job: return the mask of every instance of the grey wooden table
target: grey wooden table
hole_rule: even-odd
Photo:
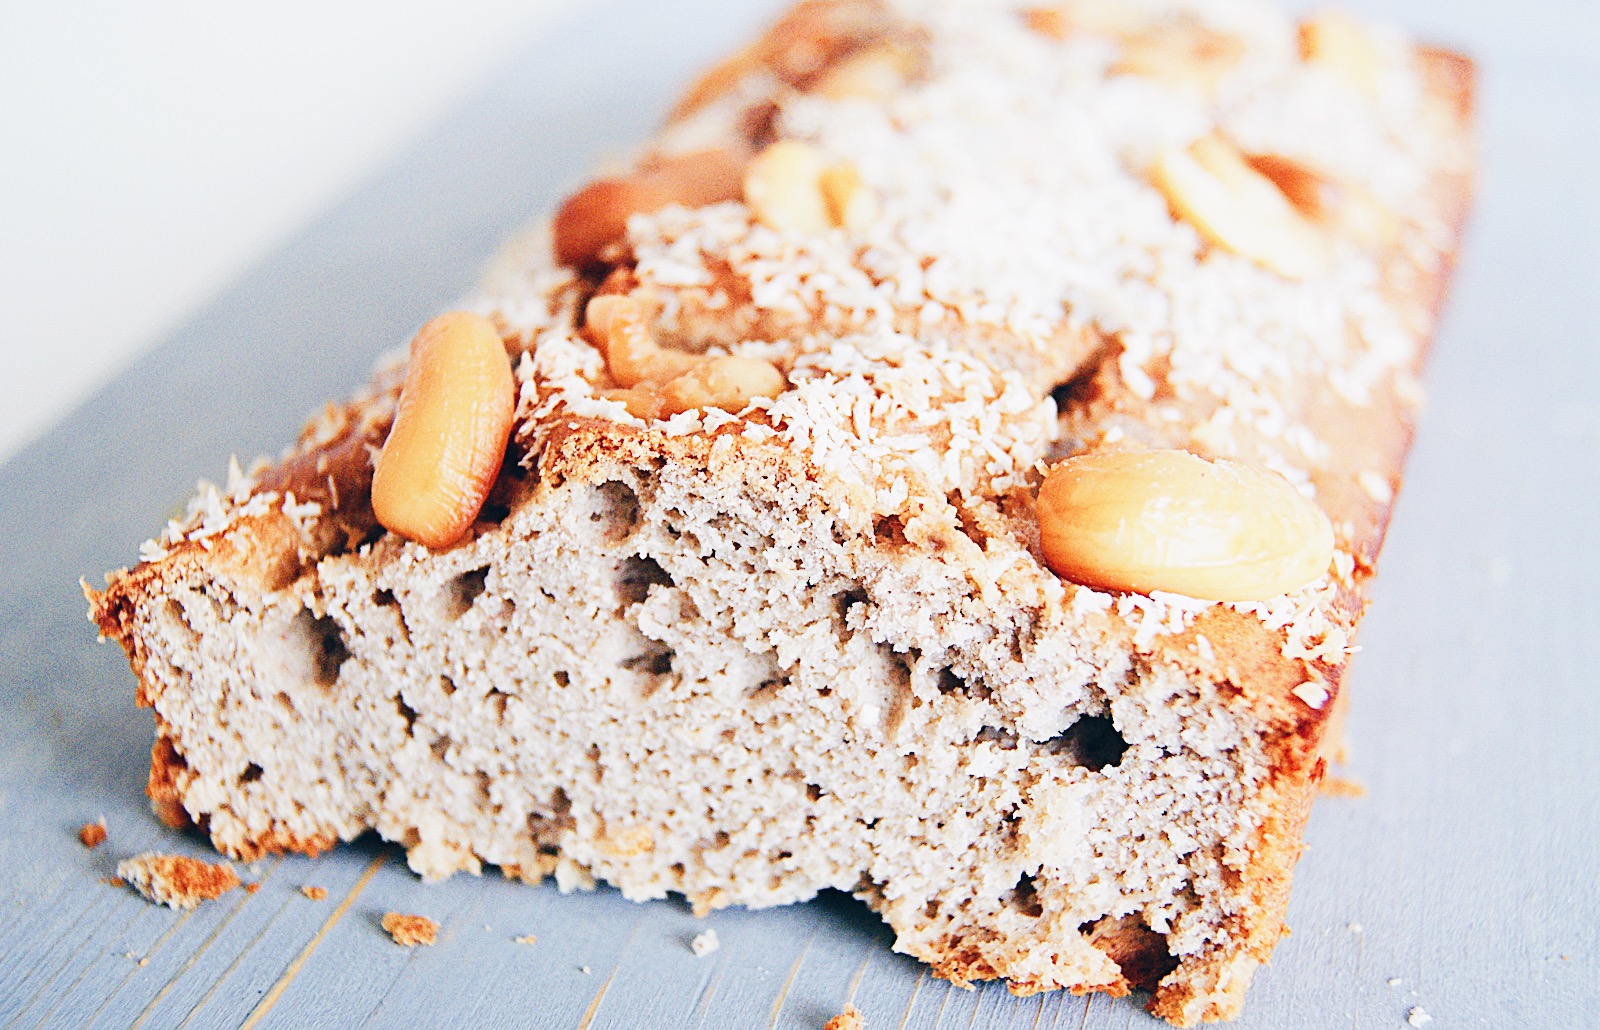
[[[1133,998],[1011,997],[999,988],[958,992],[890,950],[890,936],[860,904],[837,894],[781,911],[723,911],[701,923],[679,902],[632,905],[610,890],[570,896],[487,877],[425,886],[407,872],[397,849],[367,839],[318,860],[270,859],[248,870],[261,887],[178,915],[102,882],[118,859],[147,848],[207,855],[202,841],[162,829],[142,797],[151,721],[132,705],[132,680],[117,649],[96,644],[75,581],[127,562],[201,473],[221,477],[229,455],[275,451],[320,402],[360,382],[372,357],[459,293],[507,230],[550,205],[598,157],[642,138],[690,71],[753,30],[773,7],[727,0],[693,5],[619,0],[546,37],[391,166],[222,295],[84,407],[0,469],[0,1028],[286,1026],[817,1027],[852,998],[873,1027],[1107,1028],[1152,1025]],[[1319,803],[1289,916],[1294,931],[1258,978],[1242,1028],[1401,1027],[1417,1005],[1440,1027],[1600,1027],[1600,256],[1600,9],[1586,0],[1528,0],[1515,6],[1411,0],[1388,7],[1392,17],[1477,53],[1484,65],[1484,195],[1430,377],[1432,396],[1355,671],[1351,770],[1371,794]],[[376,926],[388,909],[425,913],[443,926],[435,948],[399,949]],[[111,840],[93,852],[78,845],[76,827],[103,815]],[[697,959],[688,942],[709,924],[722,950]],[[301,896],[303,883],[327,887],[322,903]]]

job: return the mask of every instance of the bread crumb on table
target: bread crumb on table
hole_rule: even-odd
[[[537,939],[535,935],[531,934],[527,934],[514,938],[515,943],[526,945],[531,945],[535,944]]]
[[[202,901],[211,900],[240,886],[240,881],[232,866],[227,863],[214,864],[187,857],[146,852],[123,861],[116,868],[117,876],[151,902],[178,909],[193,909]]]
[[[249,882],[242,885],[247,894],[253,895],[259,890],[261,886],[259,882]]]
[[[397,944],[408,947],[420,945],[434,945],[439,925],[432,920],[419,915],[390,912],[382,917],[381,926]]]
[[[717,933],[714,929],[708,929],[695,936],[691,942],[691,949],[696,957],[703,957],[718,951],[721,946]]]
[[[1432,1017],[1420,1006],[1416,1006],[1408,1011],[1406,1019],[1407,1023],[1412,1027],[1421,1027],[1432,1022]]]
[[[324,887],[311,885],[303,885],[300,889],[301,893],[307,898],[314,901],[321,901],[327,899],[327,891]]]
[[[92,849],[104,842],[108,836],[105,822],[102,818],[93,822],[84,824],[78,831],[78,837],[85,848]]]
[[[824,1030],[865,1030],[865,1024],[860,1011],[852,1005],[847,1004],[842,1012],[830,1018],[824,1026]]]

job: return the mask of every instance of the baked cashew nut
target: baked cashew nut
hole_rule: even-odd
[[[679,155],[661,157],[624,177],[599,179],[564,201],[553,222],[553,248],[558,263],[580,268],[596,265],[606,247],[624,238],[629,216],[654,212],[675,203],[692,208],[741,199],[746,153],[734,148],[715,148]]]
[[[1046,565],[1063,578],[1100,589],[1137,592],[1166,591],[1214,601],[1259,601],[1302,588],[1325,574],[1334,554],[1334,534],[1327,516],[1280,475],[1226,459],[1210,461],[1180,450],[1089,452],[1061,463],[1049,470],[1038,496],[1037,514]]]
[[[1310,63],[1322,66],[1340,77],[1365,97],[1376,101],[1379,94],[1383,56],[1368,30],[1352,17],[1340,11],[1323,11],[1306,19],[1299,25],[1299,39],[1302,58]]]
[[[877,215],[876,197],[865,187],[856,168],[847,164],[828,165],[815,146],[799,140],[782,140],[766,148],[751,161],[744,179],[744,200],[759,221],[776,231],[818,236],[837,226],[856,232],[871,222]]]
[[[1270,179],[1254,168],[1235,147],[1215,135],[1199,139],[1186,150],[1168,150],[1157,158],[1151,177],[1178,217],[1192,224],[1206,240],[1290,278],[1302,279],[1324,271],[1329,259],[1327,241]]]
[[[411,343],[409,364],[392,427],[378,456],[371,491],[372,508],[380,524],[394,533],[436,549],[448,547],[464,535],[481,509],[499,472],[512,429],[515,404],[515,388],[509,359],[497,329],[486,318],[466,312],[451,312],[426,323]]]
[[[586,310],[586,322],[605,359],[612,378],[623,388],[631,388],[645,382],[661,384],[695,368],[704,358],[700,355],[663,348],[655,342],[643,310],[636,299],[623,295],[603,295],[591,298]]]
[[[777,397],[788,385],[782,373],[768,361],[752,358],[695,354],[660,347],[655,341],[640,304],[632,296],[604,295],[591,299],[585,315],[593,338],[605,357],[610,375],[620,388],[602,391],[601,396],[623,402],[630,414],[641,419],[659,419],[697,408],[716,408],[735,413],[744,409],[754,397]]]
[[[666,416],[699,408],[717,408],[731,412],[741,411],[754,399],[760,397],[774,398],[786,388],[786,380],[776,367],[766,360],[733,356],[708,358],[695,368],[663,385],[659,391]]]

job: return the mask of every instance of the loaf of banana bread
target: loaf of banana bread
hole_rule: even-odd
[[[158,727],[148,790],[169,825],[198,824],[228,857],[321,851],[370,830],[402,845],[427,879],[492,864],[511,877],[583,888],[603,879],[639,901],[681,893],[699,910],[789,903],[835,887],[881,912],[904,950],[956,984],[1002,977],[1015,993],[1151,990],[1151,1011],[1180,1026],[1237,1015],[1251,975],[1278,942],[1305,819],[1334,740],[1352,646],[1420,403],[1418,377],[1464,220],[1472,173],[1470,62],[1331,13],[1297,23],[1243,0],[1084,0],[1024,8],[996,0],[808,0],[761,39],[697,81],[652,144],[508,247],[461,310],[434,321],[358,395],[315,420],[285,456],[202,488],[188,510],[89,600],[102,634],[122,644]]]

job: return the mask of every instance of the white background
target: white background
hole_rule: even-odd
[[[263,5],[194,0],[55,0],[0,5],[0,371],[0,463],[73,407],[189,312],[376,169],[393,150],[452,107],[544,27],[582,0],[279,0]]]

